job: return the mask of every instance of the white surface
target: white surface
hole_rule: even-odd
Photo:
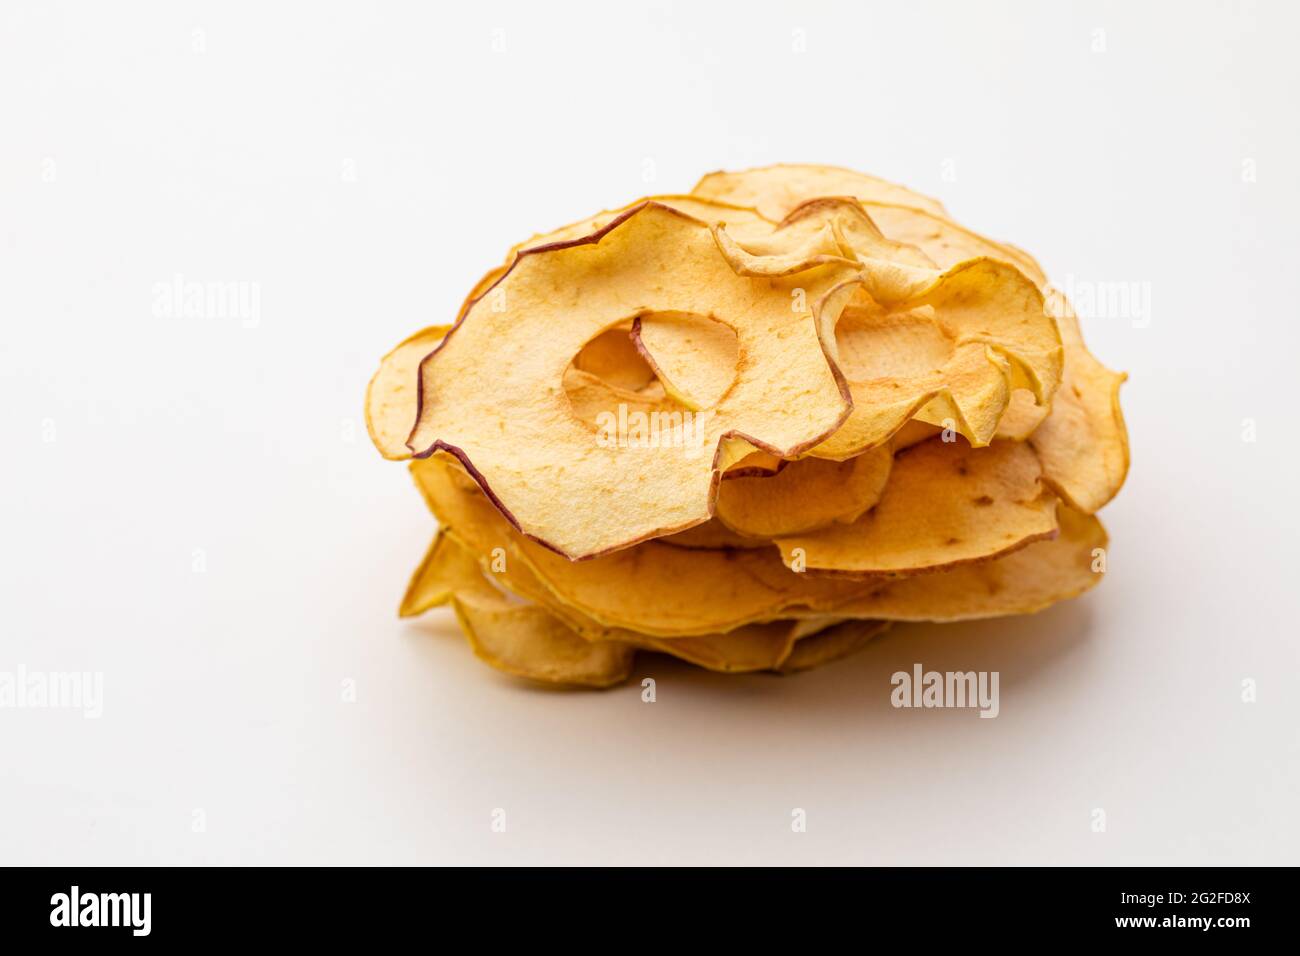
[[[19,863],[509,862],[716,863],[1297,863],[1300,768],[1295,404],[1300,141],[1295,6],[1279,3],[737,5],[732,14],[695,5],[561,9],[551,4],[208,4],[6,4],[0,18],[0,260],[3,588],[0,670],[102,671],[103,718],[66,710],[0,709],[0,861]],[[1152,321],[1087,321],[1093,351],[1132,376],[1123,396],[1135,453],[1129,485],[1103,516],[1113,535],[1108,581],[1084,599],[1033,618],[943,628],[901,627],[856,659],[796,678],[722,678],[648,660],[637,673],[658,678],[658,702],[642,704],[637,683],[609,693],[550,693],[522,687],[477,663],[444,617],[399,624],[394,605],[433,528],[401,466],[381,461],[363,434],[361,393],[380,354],[413,329],[451,316],[467,288],[516,239],[648,192],[686,191],[703,172],[778,161],[819,161],[858,167],[940,196],[961,220],[1034,251],[1057,281],[1149,283]],[[928,668],[1000,670],[1001,717],[889,708],[889,673],[919,661]],[[153,286],[175,277],[260,284],[260,322],[156,317]],[[791,809],[807,810],[808,832],[791,832]],[[1258,681],[1258,703],[1240,701],[1244,678]],[[490,831],[493,808],[506,809],[506,833]],[[1091,832],[1093,808],[1106,810],[1107,832]]]

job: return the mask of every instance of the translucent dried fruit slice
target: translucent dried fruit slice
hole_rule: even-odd
[[[722,223],[714,226],[714,235],[720,249],[737,274],[752,277],[781,277],[803,272],[821,265],[845,264],[856,261],[852,249],[843,241],[833,217],[802,218],[782,225],[780,231],[755,235],[743,243],[735,238]]]
[[[1037,542],[996,560],[962,566],[933,574],[883,581],[874,592],[848,600],[834,611],[839,615],[891,620],[943,622],[1034,613],[1060,601],[1074,598],[1093,587],[1103,577],[1107,536],[1096,517],[1084,515],[1062,504],[1058,510],[1060,534],[1054,539]]]
[[[942,273],[898,268],[867,269],[869,299],[843,309],[834,330],[834,358],[850,385],[855,409],[839,431],[812,451],[817,456],[841,460],[888,441],[910,418],[952,429],[978,447],[992,441],[1015,388],[1029,390],[1038,404],[1049,403],[1058,386],[1063,358],[1059,334],[1035,286],[1014,268],[991,258],[959,263]]]
[[[662,205],[647,202],[597,232],[568,244],[523,251],[507,274],[473,306],[421,366],[419,415],[408,445],[421,457],[441,448],[459,457],[512,523],[529,536],[571,559],[593,556],[706,521],[717,478],[714,455],[725,436],[736,436],[781,457],[794,457],[834,431],[850,411],[845,389],[825,357],[817,331],[825,293],[855,275],[855,267],[824,267],[788,280],[738,277],[721,256],[706,224]],[[561,381],[574,355],[601,330],[641,314],[675,312],[711,317],[732,326],[745,359],[727,396],[710,414],[678,419],[652,442],[621,434],[616,441],[592,441],[590,429],[573,415]],[[794,309],[796,287],[806,295],[806,312]],[[465,388],[470,381],[491,382],[492,388]]]
[[[1040,484],[1041,469],[1035,454],[1022,443],[998,442],[984,449],[973,449],[963,441],[945,442],[939,436],[898,454],[879,505],[853,523],[831,525],[811,533],[779,538],[776,542],[787,566],[814,571],[867,575],[903,575],[935,571],[966,563],[988,560],[1056,534],[1056,497]]]
[[[888,447],[880,447],[843,462],[806,458],[792,462],[774,476],[735,479],[720,485],[716,506],[716,515],[719,521],[736,533],[754,538],[765,538],[809,532],[837,522],[853,522],[878,502],[889,478],[893,455]]]
[[[1048,296],[1054,304],[1066,346],[1065,375],[1049,415],[1033,432],[1029,439],[1043,464],[1044,479],[1068,504],[1089,515],[1096,512],[1116,495],[1126,479],[1130,457],[1127,431],[1119,400],[1119,390],[1128,375],[1109,370],[1084,347],[1077,318],[1063,298]]]
[[[502,547],[510,576],[526,569],[549,593],[549,599],[608,628],[622,628],[657,637],[697,636],[729,631],[746,624],[782,617],[792,610],[822,612],[873,585],[859,580],[793,574],[783,565],[775,549],[747,550],[690,550],[654,540],[588,561],[572,562],[519,534],[479,491],[466,489],[454,476],[457,466],[442,455],[412,463],[412,473],[441,526],[453,531],[481,555]]]
[[[433,351],[451,329],[449,325],[429,327],[407,338],[385,356],[367,388],[365,414],[367,428],[372,441],[385,459],[405,460],[411,457],[406,441],[415,422],[418,403],[418,368],[422,359]]]

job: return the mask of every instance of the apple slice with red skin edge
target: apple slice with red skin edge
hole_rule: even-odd
[[[796,456],[834,432],[851,411],[845,385],[823,351],[817,331],[823,294],[856,274],[854,265],[820,267],[792,278],[756,280],[736,275],[716,246],[708,225],[669,207],[646,202],[591,235],[566,243],[522,251],[507,273],[475,303],[421,366],[419,414],[408,446],[421,458],[442,449],[456,456],[515,527],[560,554],[575,559],[596,556],[708,520],[718,479],[717,453],[722,441],[733,436],[784,459]],[[573,418],[559,383],[574,354],[597,333],[625,318],[652,313],[690,313],[730,324],[747,359],[726,397],[709,415],[683,422],[668,435],[669,455],[662,446],[592,443],[590,431]],[[494,389],[465,389],[460,383],[482,376],[489,361],[493,367]],[[807,312],[791,309],[796,287],[806,295]]]
[[[443,325],[428,327],[402,341],[384,357],[367,387],[365,413],[367,429],[372,441],[384,458],[391,460],[405,460],[411,457],[406,441],[415,422],[418,403],[418,370],[420,362],[438,346],[451,327]]]

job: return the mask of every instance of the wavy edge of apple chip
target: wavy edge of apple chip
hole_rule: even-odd
[[[477,307],[507,283],[524,262],[541,261],[538,257],[568,253],[584,247],[595,246],[625,224],[635,224],[646,231],[652,231],[654,220],[645,217],[662,215],[687,227],[684,233],[688,242],[691,231],[698,230],[697,236],[712,239],[710,224],[672,207],[651,200],[630,209],[592,234],[552,244],[531,247],[520,252],[508,270],[461,316],[435,348],[421,361],[417,395],[418,406],[416,424],[407,442],[413,457],[421,459],[441,450],[457,457],[511,524],[537,542],[573,560],[581,560],[629,547],[641,542],[685,529],[712,516],[712,505],[728,441],[740,441],[781,458],[791,458],[815,446],[835,432],[851,412],[848,388],[816,331],[822,320],[818,312],[827,307],[827,298],[820,293],[842,283],[854,273],[854,267],[846,264],[840,271],[830,268],[819,270],[814,282],[804,281],[818,293],[809,297],[812,304],[806,317],[809,323],[805,346],[809,350],[806,364],[810,363],[826,380],[811,387],[805,382],[799,392],[811,411],[814,403],[825,422],[800,424],[798,417],[783,409],[782,420],[791,423],[783,426],[789,433],[778,439],[771,431],[761,436],[749,433],[748,427],[726,421],[709,441],[715,442],[708,472],[701,472],[698,490],[693,483],[680,494],[693,496],[699,505],[688,506],[684,500],[679,508],[680,516],[646,519],[646,527],[621,535],[601,536],[599,529],[589,530],[585,539],[580,533],[575,540],[563,541],[559,526],[551,527],[535,514],[525,523],[518,512],[520,501],[511,506],[504,499],[503,494],[519,499],[519,489],[505,494],[475,459],[481,451],[473,453],[464,447],[464,438],[443,437],[439,428],[431,424],[426,412],[431,407],[428,390],[433,365],[448,348],[458,342],[458,334],[475,315]],[[726,398],[733,407],[733,419],[755,421],[754,400],[768,396],[767,383],[750,379],[744,401],[729,392]],[[766,320],[770,323],[789,303],[785,290],[769,282],[765,285],[740,284],[732,294],[739,298],[741,287],[747,294],[757,287],[771,297],[772,313]],[[724,257],[714,258],[716,246],[710,241],[707,252],[701,251],[698,266],[706,272],[725,275],[730,266]],[[529,398],[529,409],[544,418],[548,396]],[[749,329],[749,347],[765,338],[774,338],[772,332],[757,327]],[[726,293],[715,284],[700,284],[700,295],[714,295],[720,302]],[[745,318],[756,315],[752,302],[748,302]],[[636,232],[622,236],[629,243],[637,238]],[[661,312],[673,309],[643,309],[642,311]],[[562,264],[548,264],[562,273]],[[697,314],[712,314],[712,310],[700,309]],[[594,458],[593,449],[587,448],[584,453]],[[602,315],[598,318],[614,321],[615,317]],[[679,480],[672,486],[676,488],[686,483]],[[733,326],[740,335],[741,325]]]

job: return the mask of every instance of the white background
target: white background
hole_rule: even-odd
[[[0,19],[0,416],[5,454],[0,479],[0,669],[103,672],[103,717],[66,710],[0,709],[0,861],[7,863],[1297,863],[1300,767],[1295,409],[1300,142],[1294,5],[1226,1],[1165,3],[591,4],[6,3]],[[1105,363],[1132,373],[1123,397],[1134,448],[1129,485],[1103,516],[1113,536],[1108,580],[1085,598],[1031,618],[944,627],[900,627],[854,659],[798,677],[722,677],[643,657],[636,674],[658,678],[658,702],[641,703],[639,681],[606,693],[556,693],[526,687],[479,664],[442,613],[398,623],[394,607],[433,527],[402,466],[380,460],[363,433],[362,390],[382,352],[413,329],[450,318],[469,286],[517,239],[649,192],[685,192],[704,171],[810,160],[860,168],[940,196],[960,220],[1033,251],[1058,283],[1140,282],[1151,292],[1150,323],[1121,316],[1087,320],[1088,342]],[[1001,671],[1001,717],[889,708],[889,674],[912,666]],[[258,283],[260,322],[156,316],[154,284],[185,281]],[[807,833],[791,832],[792,809],[807,811]],[[1242,703],[1242,680],[1257,681],[1258,702]],[[494,808],[506,810],[506,833],[489,829]]]

